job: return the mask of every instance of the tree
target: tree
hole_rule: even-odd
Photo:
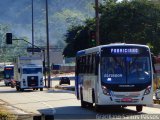
[[[66,34],[65,37],[66,38],[65,41],[67,44],[67,45],[64,50],[63,52],[64,56],[69,57],[73,57],[75,56],[77,51],[84,49],[86,49],[90,47],[89,42],[89,33],[92,29],[93,31],[94,25],[95,27],[94,22],[94,20],[92,19],[88,19],[84,22],[86,23],[83,25],[72,26],[68,29]]]
[[[153,1],[145,0],[135,0],[129,1],[125,0],[121,2],[117,2],[116,0],[104,0],[103,4],[101,4],[99,8],[100,10],[100,44],[106,44],[118,42],[132,43],[135,44],[146,44],[153,47],[151,49],[153,53],[158,54],[160,50],[160,3],[158,3]],[[89,47],[88,42],[88,38],[86,34],[87,33],[91,30],[94,30],[95,26],[95,24],[94,19],[90,19],[90,21],[86,21],[84,25],[82,26],[76,27],[78,26],[72,26],[72,29],[69,30],[67,34],[74,32],[72,35],[74,39],[70,39],[70,36],[66,36],[67,41],[65,41],[69,44],[66,46],[64,54],[67,53],[68,48],[71,51],[69,51],[71,54],[73,50],[73,52],[72,56],[74,56],[77,51],[81,49],[79,47],[80,45],[82,50]],[[75,28],[78,28],[75,33]],[[72,47],[75,46],[77,47]]]
[[[159,48],[160,42],[159,38],[160,38],[159,34],[160,22],[160,5],[156,3],[156,5],[153,1],[145,0],[141,0],[123,1],[120,3],[113,1],[106,0],[106,4],[101,6],[100,10],[101,14],[100,23],[100,42],[101,44],[105,44],[117,42],[135,43],[142,44],[151,44],[153,47],[152,51],[155,53],[158,53],[160,49]]]

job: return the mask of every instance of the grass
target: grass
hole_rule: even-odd
[[[14,115],[5,108],[3,104],[2,106],[0,103],[0,120],[16,120],[16,116]]]

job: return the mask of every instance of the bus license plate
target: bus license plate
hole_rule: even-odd
[[[124,102],[132,102],[132,98],[122,98],[121,101]]]

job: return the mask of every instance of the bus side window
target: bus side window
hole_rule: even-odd
[[[90,55],[86,56],[86,73],[89,73],[89,56]]]
[[[94,66],[93,68],[94,62],[93,64],[94,60],[94,55],[92,53],[90,61],[90,72],[92,75],[93,72],[93,70]]]
[[[98,71],[99,59],[99,54],[96,54],[95,57],[95,75],[98,75]]]
[[[95,65],[96,67],[95,63],[96,65],[95,58],[95,54],[93,54],[92,57],[93,61],[92,59],[93,63],[93,67],[92,74],[95,74]]]
[[[80,63],[81,72],[79,73],[83,73],[83,57],[81,57],[81,65]]]
[[[87,73],[90,73],[91,64],[90,61],[91,57],[92,56],[88,55],[87,63],[87,67],[88,69]]]
[[[76,60],[76,75],[78,75],[80,70],[80,61],[78,57]]]
[[[76,68],[80,70],[77,72],[82,73],[82,57],[80,57],[79,60],[79,64],[76,66],[79,68]]]
[[[85,75],[86,71],[86,56],[84,56],[83,59],[83,66],[82,73],[84,73]]]

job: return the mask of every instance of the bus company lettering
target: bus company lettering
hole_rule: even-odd
[[[113,77],[117,78],[118,77],[122,77],[122,74],[104,74],[104,77]]]
[[[138,54],[139,52],[140,51],[136,48],[123,48],[125,49],[121,48],[112,48],[111,51],[111,53],[116,54]]]

